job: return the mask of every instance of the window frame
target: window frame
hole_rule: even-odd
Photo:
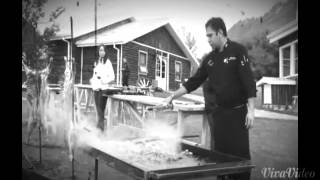
[[[182,81],[182,62],[180,61],[175,61],[175,69],[174,67],[175,70],[175,81],[180,82]],[[178,63],[180,66],[180,79],[176,79],[177,76],[176,75],[177,75],[176,66]]]
[[[279,47],[279,65],[283,73],[278,75],[281,77],[286,78],[288,78],[299,75],[298,74],[298,72],[295,72],[295,64],[293,67],[291,66],[292,62],[291,62],[292,60],[294,64],[297,58],[298,60],[298,56],[296,59],[295,54],[295,49],[294,47],[298,44],[298,40],[297,39],[293,41]],[[284,76],[284,67],[283,63],[285,58],[283,56],[283,50],[289,47],[290,51],[289,60],[289,75]],[[291,71],[291,68],[294,68],[294,72],[292,75]],[[280,73],[280,69],[279,72]],[[294,57],[291,57],[292,56]]]
[[[148,73],[148,52],[141,50],[139,50],[138,53],[138,63],[137,61],[138,67],[138,74],[147,75]],[[141,53],[146,55],[146,72],[141,72],[140,69],[140,55]]]

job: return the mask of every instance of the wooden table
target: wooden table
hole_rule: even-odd
[[[203,147],[207,149],[211,149],[211,142],[210,144],[211,137],[209,124],[207,114],[206,115],[204,104],[195,104],[187,102],[181,101],[173,101],[173,109],[177,111],[178,113],[178,117],[177,124],[178,130],[181,130],[182,126],[183,120],[184,119],[191,115],[201,115],[202,117],[202,127],[200,145]]]
[[[108,95],[107,108],[107,118],[106,129],[110,128],[113,124],[111,120],[116,111],[115,108],[123,107],[123,103],[124,104],[131,106],[135,104],[140,104],[142,107],[139,113],[138,109],[135,110],[134,115],[139,119],[143,126],[146,116],[147,106],[155,106],[162,105],[164,98],[147,96],[141,95]],[[206,149],[210,149],[210,130],[208,122],[208,119],[204,110],[204,104],[196,104],[189,102],[183,101],[173,100],[173,111],[177,111],[178,115],[177,122],[177,130],[181,132],[183,121],[187,116],[192,115],[202,115],[202,125],[201,142],[200,144],[184,141],[187,143],[194,145],[198,145]]]
[[[94,107],[94,103],[93,92],[91,85],[80,84],[76,84],[74,85],[75,95],[75,102],[77,109],[77,110],[84,109],[87,111],[89,110],[89,107]]]
[[[130,106],[133,111],[131,112],[134,117],[142,124],[141,127],[144,127],[147,109],[148,106],[154,106],[161,105],[163,100],[163,98],[154,97],[142,95],[119,95],[117,94],[113,95],[104,95],[108,97],[106,109],[107,117],[106,129],[110,128],[113,124],[112,119],[113,116],[118,116],[118,120],[119,119],[125,124],[126,124],[126,120],[123,115],[116,114],[120,111],[115,108],[119,108],[123,109],[125,105]]]

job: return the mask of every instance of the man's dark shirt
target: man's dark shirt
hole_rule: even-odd
[[[210,91],[207,92],[209,97],[215,97],[215,100],[206,100],[206,103],[209,103],[211,107],[217,105],[224,107],[233,107],[247,103],[247,99],[251,97],[256,97],[256,86],[250,66],[248,57],[246,49],[241,45],[228,39],[228,40],[224,47],[222,52],[212,52],[205,57],[196,74],[192,77],[185,83],[183,85],[189,93],[196,89],[208,78],[208,83],[207,87]]]
[[[128,75],[129,75],[129,68],[127,63],[123,63],[123,67],[122,70],[123,74]]]

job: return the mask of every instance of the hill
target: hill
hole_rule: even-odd
[[[278,76],[278,51],[277,44],[270,44],[266,37],[269,33],[279,28],[288,23],[296,18],[297,0],[288,0],[284,2],[280,2],[276,4],[266,13],[261,17],[249,18],[245,20],[239,21],[231,27],[228,31],[228,37],[232,40],[236,41],[246,46],[250,57],[252,61],[252,65],[255,75],[256,79],[260,79],[263,76]]]

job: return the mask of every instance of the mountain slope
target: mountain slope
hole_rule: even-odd
[[[253,63],[253,69],[255,73],[256,78],[259,79],[263,76],[278,76],[278,49],[276,44],[270,44],[266,37],[269,33],[283,26],[296,18],[297,0],[288,0],[285,2],[280,2],[276,4],[266,13],[261,17],[252,18],[241,21],[238,22],[231,27],[228,32],[228,37],[232,40],[239,42],[247,47],[249,56],[250,56]]]
[[[295,19],[296,13],[296,9],[297,1],[295,0],[289,0],[286,2],[280,2],[274,5],[270,11],[266,13],[263,17],[252,18],[237,22],[237,23],[230,28],[228,32],[228,36],[232,39],[236,41],[248,41],[252,40],[252,38],[256,36],[266,32],[269,33],[279,28],[289,22]],[[262,22],[259,21],[262,19]]]

